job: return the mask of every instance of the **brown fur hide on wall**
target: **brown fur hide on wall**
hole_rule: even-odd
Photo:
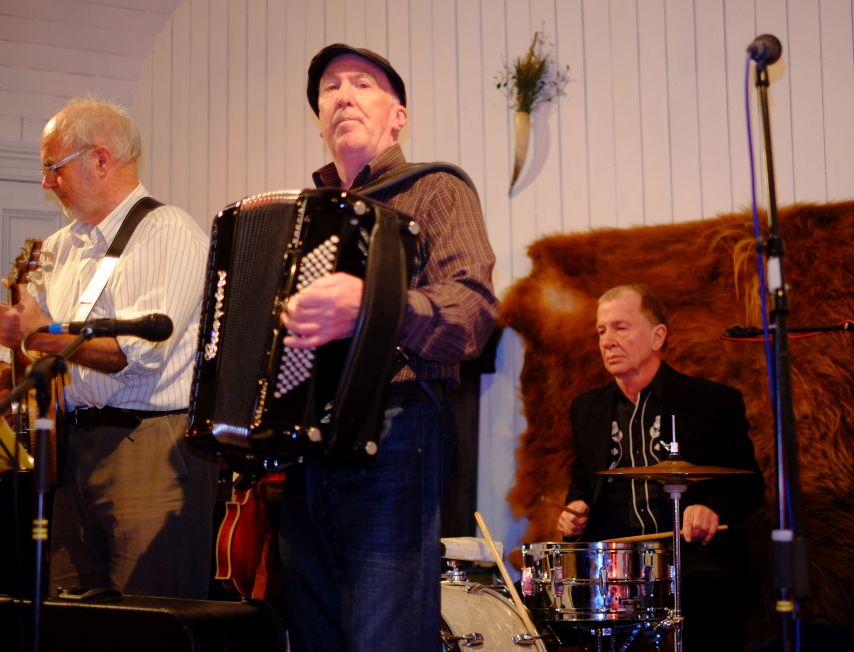
[[[516,516],[530,519],[524,542],[560,541],[556,526],[559,509],[540,501],[540,495],[563,502],[568,485],[573,455],[567,409],[574,397],[609,380],[598,353],[595,319],[597,297],[608,288],[623,283],[646,283],[661,296],[670,314],[670,332],[665,357],[676,369],[736,386],[744,395],[756,454],[767,484],[765,513],[756,517],[755,549],[746,551],[765,572],[764,604],[755,606],[754,621],[773,621],[774,594],[770,578],[770,527],[777,524],[774,431],[762,343],[724,342],[719,337],[732,324],[760,326],[758,278],[751,214],[739,213],[701,221],[651,227],[599,230],[583,234],[546,237],[531,245],[532,273],[511,287],[501,306],[502,321],[523,336],[526,357],[521,375],[522,397],[527,424],[517,451],[517,474],[508,500]],[[797,423],[802,493],[802,520],[808,544],[812,599],[804,602],[810,614],[846,627],[854,626],[854,359],[854,333],[835,333],[790,341],[793,405]],[[790,327],[834,324],[854,317],[854,202],[795,206],[780,210],[780,231],[786,246],[783,266],[790,292]]]

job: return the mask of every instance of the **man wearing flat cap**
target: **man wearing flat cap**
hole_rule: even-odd
[[[377,456],[367,468],[356,469],[309,463],[289,467],[285,481],[280,533],[290,650],[297,652],[309,650],[368,652],[380,650],[436,650],[440,648],[440,506],[453,469],[457,439],[447,393],[459,380],[459,362],[477,356],[492,331],[498,307],[491,281],[494,260],[476,192],[456,174],[435,170],[370,196],[415,219],[419,226],[416,261],[407,296],[407,306],[399,343],[400,355],[388,391]],[[332,160],[313,174],[316,185],[356,191],[407,165],[397,139],[407,122],[406,91],[402,78],[385,58],[371,51],[337,43],[321,49],[308,66],[308,103],[319,119],[320,133]],[[364,281],[344,272],[322,277],[290,298],[281,320],[288,332],[286,346],[310,349],[352,334],[359,311]]]

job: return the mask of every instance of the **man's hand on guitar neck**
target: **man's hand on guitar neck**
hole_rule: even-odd
[[[14,305],[0,304],[0,345],[13,349],[19,348],[24,337],[35,329],[50,323],[50,319],[41,309],[33,296],[25,291],[20,293],[20,301]],[[4,278],[3,282],[4,286],[9,285]]]

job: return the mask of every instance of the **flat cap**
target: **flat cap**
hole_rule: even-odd
[[[386,58],[368,49],[352,47],[341,43],[336,43],[323,48],[314,56],[308,68],[307,95],[309,104],[315,114],[319,114],[318,100],[319,92],[319,82],[327,66],[335,57],[347,54],[359,56],[369,61],[378,67],[385,73],[401,104],[406,107],[406,92],[403,80]]]

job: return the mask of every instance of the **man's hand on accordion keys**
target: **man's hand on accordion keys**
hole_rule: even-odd
[[[363,288],[363,280],[347,273],[337,272],[317,279],[301,290],[289,297],[281,314],[281,322],[288,332],[284,341],[285,345],[294,348],[315,348],[334,340],[352,336],[359,313]]]

